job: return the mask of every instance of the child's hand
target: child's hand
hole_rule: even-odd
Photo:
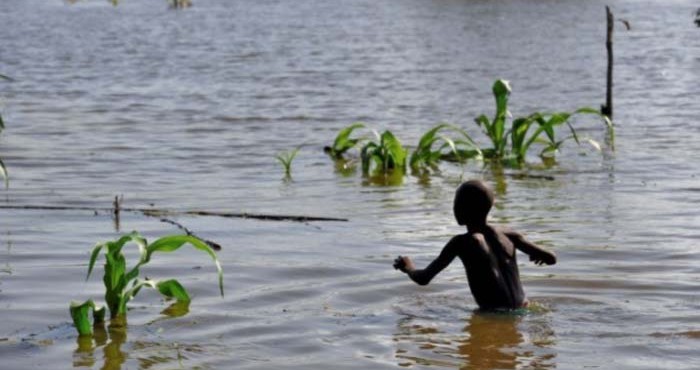
[[[530,261],[531,261],[540,266],[545,264],[550,265],[552,265],[556,263],[556,257],[553,253],[546,251],[543,250],[539,253],[530,255]]]
[[[413,268],[413,264],[410,258],[402,256],[398,256],[394,261],[393,267],[405,273],[409,271]]]

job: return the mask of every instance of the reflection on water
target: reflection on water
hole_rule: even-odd
[[[415,323],[413,318],[406,318],[399,321],[398,332],[393,340],[397,343],[396,355],[401,366],[419,365],[483,370],[498,369],[515,369],[524,366],[529,368],[544,369],[556,368],[554,347],[555,335],[544,316],[532,313],[524,314],[498,313],[489,313],[476,311],[466,319],[467,325],[458,333],[444,332],[432,326],[425,326]]]
[[[73,367],[80,367],[93,368],[100,358],[96,353],[102,347],[102,364],[101,369],[121,369],[129,357],[137,358],[140,369],[148,369],[157,365],[169,364],[177,362],[179,368],[183,368],[183,361],[188,359],[185,353],[204,353],[203,349],[196,345],[184,345],[177,343],[159,342],[139,340],[132,343],[127,343],[127,333],[128,327],[125,319],[112,319],[106,328],[104,322],[93,325],[94,336],[78,336],[76,340],[77,347],[73,354]],[[189,302],[175,302],[161,312],[165,317],[154,320],[150,324],[169,319],[186,315],[189,311]]]
[[[79,336],[76,340],[77,344],[77,348],[74,352],[73,359],[73,367],[93,367],[96,361],[95,356],[95,352],[98,348],[103,347],[104,362],[101,369],[120,369],[122,364],[127,360],[127,353],[122,351],[122,347],[126,341],[127,337],[127,326],[125,321],[112,318],[106,330],[104,322],[96,324],[93,329],[94,333],[93,336]]]

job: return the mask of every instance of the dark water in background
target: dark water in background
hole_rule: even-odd
[[[226,297],[218,298],[214,270],[205,256],[189,252],[156,258],[145,273],[150,277],[179,277],[195,297],[188,315],[170,319],[158,314],[165,306],[154,293],[144,292],[131,304],[128,332],[94,348],[76,342],[67,309],[70,299],[101,298],[99,277],[83,283],[89,249],[95,242],[117,237],[109,214],[0,210],[0,354],[3,368],[87,367],[160,368],[420,368],[525,369],[529,368],[694,369],[700,367],[699,261],[700,147],[700,30],[692,24],[695,1],[611,1],[615,13],[631,22],[632,31],[616,30],[616,152],[604,157],[568,144],[554,169],[533,169],[530,174],[551,176],[554,180],[483,170],[478,163],[461,167],[447,165],[427,183],[409,175],[399,187],[366,186],[359,174],[343,177],[321,151],[340,128],[358,119],[395,132],[408,145],[438,121],[451,121],[477,133],[471,118],[494,110],[489,88],[496,77],[511,80],[513,113],[597,106],[604,101],[604,1],[489,1],[443,0],[251,1],[195,0],[194,8],[171,12],[162,1],[124,1],[117,8],[98,0],[69,5],[56,0],[5,0],[0,3],[0,72],[16,79],[0,85],[2,113],[8,127],[0,138],[0,154],[10,170],[11,188],[1,193],[3,205],[37,204],[108,207],[114,194],[124,194],[125,206],[321,215],[350,218],[350,222],[305,224],[197,217],[175,218],[194,231],[223,245]],[[461,178],[483,178],[499,191],[493,221],[508,224],[558,253],[560,264],[540,269],[520,258],[524,286],[536,309],[524,316],[475,315],[461,266],[453,264],[428,287],[416,287],[389,266],[395,254],[413,255],[421,266],[429,262],[451,235],[461,232],[451,217],[451,197]],[[152,218],[125,213],[121,230],[139,230],[150,238],[180,230]],[[293,165],[293,181],[284,181],[274,154],[306,143]]]

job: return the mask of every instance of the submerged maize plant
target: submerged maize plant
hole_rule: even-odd
[[[467,159],[482,157],[482,151],[470,136],[463,130],[456,126],[448,124],[440,124],[435,126],[422,135],[416,147],[412,152],[409,161],[411,169],[415,171],[430,168],[435,169],[439,161],[445,160],[461,162]],[[444,131],[452,131],[460,136],[456,139],[441,133]]]
[[[377,141],[368,141],[363,147],[361,151],[361,157],[363,173],[368,174],[372,168],[377,172],[384,174],[394,171],[404,172],[406,167],[407,151],[391,131],[386,130],[380,135],[378,132],[374,131],[375,136]]]
[[[326,146],[324,150],[332,159],[339,160],[344,159],[344,155],[351,149],[358,145],[361,142],[367,139],[367,138],[363,136],[358,138],[351,138],[353,131],[357,129],[366,127],[364,123],[356,122],[340,130],[331,146]]]
[[[300,150],[300,146],[290,151],[279,153],[275,157],[283,166],[285,171],[285,175],[287,178],[291,177],[291,165],[294,159]]]
[[[592,108],[582,108],[572,112],[543,113],[536,112],[528,116],[513,119],[508,127],[510,113],[508,109],[508,101],[511,89],[507,81],[497,79],[492,88],[496,104],[496,111],[494,116],[491,120],[485,115],[481,115],[475,119],[476,124],[481,127],[485,135],[490,139],[492,146],[488,148],[481,148],[486,159],[500,160],[506,163],[517,165],[523,164],[527,153],[535,142],[544,148],[540,151],[540,157],[550,156],[559,149],[564,142],[572,139],[580,144],[581,141],[570,121],[571,117],[576,114],[593,114],[599,117],[605,124],[611,143],[614,139],[614,129],[612,123],[608,118]],[[559,140],[555,136],[555,128],[565,124],[569,128],[571,135]],[[583,138],[600,152],[602,146],[590,138]],[[534,131],[529,130],[534,127]]]
[[[338,133],[332,146],[328,146],[323,149],[336,161],[336,169],[340,163],[345,170],[352,161],[345,159],[344,155],[361,142],[365,142],[360,152],[363,174],[372,178],[381,177],[379,183],[386,183],[386,179],[390,174],[392,178],[391,184],[398,184],[408,164],[414,173],[426,174],[435,169],[440,161],[464,162],[469,159],[479,159],[495,164],[519,167],[525,163],[527,155],[534,147],[539,149],[539,155],[543,161],[549,160],[561,147],[567,141],[572,140],[579,144],[585,141],[598,151],[602,151],[602,146],[590,137],[580,137],[570,120],[574,115],[591,114],[602,120],[606,128],[606,141],[614,151],[614,127],[608,117],[591,108],[583,108],[570,112],[543,113],[539,112],[513,119],[507,108],[512,87],[504,80],[496,80],[492,87],[496,105],[496,110],[492,119],[483,114],[474,119],[490,142],[490,146],[481,146],[463,129],[454,125],[444,123],[436,125],[424,133],[408,158],[407,151],[393,133],[387,130],[380,134],[373,130],[376,140],[370,140],[363,136],[351,138],[354,130],[365,127],[364,123],[354,123],[344,128]],[[556,129],[565,124],[570,134],[562,138],[556,137]]]
[[[208,254],[213,260],[217,268],[220,293],[223,297],[223,272],[218,259],[213,249],[205,242],[195,237],[188,235],[173,235],[160,238],[150,244],[136,231],[123,236],[117,240],[98,244],[92,249],[86,280],[90,277],[95,263],[103,250],[105,258],[104,271],[105,300],[111,319],[126,319],[127,305],[143,288],[152,288],[158,290],[164,297],[182,302],[190,302],[190,297],[185,288],[176,280],[156,280],[139,278],[140,268],[147,264],[156,252],[173,252],[188,244],[195,248]],[[91,299],[83,303],[73,301],[70,306],[70,312],[76,328],[80,335],[92,335],[92,325],[104,320],[105,314],[105,308],[96,304]],[[122,249],[129,243],[135,244],[139,250],[139,261],[128,270]],[[90,324],[89,315],[91,309],[93,314],[93,324]]]

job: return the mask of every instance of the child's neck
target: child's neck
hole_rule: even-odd
[[[488,226],[485,220],[482,222],[472,223],[467,225],[467,231],[470,233],[481,233],[486,230],[488,230]]]

